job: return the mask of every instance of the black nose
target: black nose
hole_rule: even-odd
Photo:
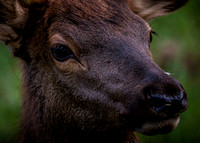
[[[161,87],[157,86],[157,89],[155,86],[146,88],[145,90],[145,94],[150,107],[157,113],[158,113],[164,116],[176,116],[187,109],[188,102],[187,100],[187,96],[185,92],[180,85],[180,87],[179,87],[176,85],[166,85],[168,86]]]

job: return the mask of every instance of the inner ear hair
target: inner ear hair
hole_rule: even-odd
[[[176,10],[185,4],[189,0],[128,0],[128,3],[132,11],[140,16],[147,21],[148,21],[154,18],[161,16],[166,15]]]

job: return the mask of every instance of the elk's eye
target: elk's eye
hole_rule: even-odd
[[[75,58],[75,56],[71,49],[67,46],[63,45],[56,45],[56,46],[51,48],[52,55],[54,58],[54,59],[58,61],[63,62],[71,58]]]

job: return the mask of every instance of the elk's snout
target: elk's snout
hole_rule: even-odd
[[[163,82],[159,83],[149,86],[144,89],[144,94],[146,98],[147,102],[149,106],[155,113],[160,115],[163,117],[173,117],[177,116],[182,112],[184,112],[187,108],[188,103],[187,98],[186,92],[178,82],[172,79],[167,79],[167,82]]]
[[[168,75],[162,74],[163,73],[158,74],[154,73],[156,74],[148,74],[147,78],[145,80],[145,85],[143,88],[144,102],[148,111],[145,116],[146,120],[142,121],[143,122],[141,127],[140,127],[135,130],[146,135],[162,134],[171,132],[178,124],[180,119],[179,114],[183,112],[187,109],[188,104],[187,97],[186,93],[181,84],[176,80]]]

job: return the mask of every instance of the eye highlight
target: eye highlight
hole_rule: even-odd
[[[51,52],[53,57],[54,57],[54,59],[60,62],[63,62],[71,58],[76,59],[75,55],[74,54],[70,48],[68,46],[64,45],[55,45],[55,46],[51,48]]]

